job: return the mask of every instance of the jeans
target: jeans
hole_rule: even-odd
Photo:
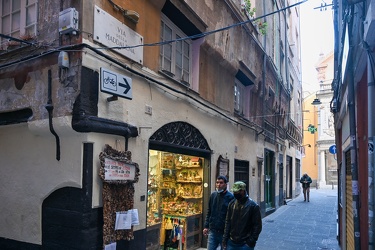
[[[251,247],[246,244],[240,243],[242,244],[237,244],[232,241],[229,239],[227,243],[227,250],[253,250],[256,248],[252,247]]]
[[[222,245],[223,233],[217,232],[210,230],[208,236],[207,246],[207,250],[212,250],[221,249],[222,247]]]

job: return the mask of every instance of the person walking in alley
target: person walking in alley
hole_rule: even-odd
[[[204,226],[203,233],[208,239],[207,246],[207,250],[216,250],[218,246],[221,246],[224,231],[226,214],[228,205],[230,201],[234,199],[233,194],[227,190],[227,178],[224,176],[219,176],[216,180],[216,191],[212,193],[209,200],[209,204]]]
[[[260,208],[258,204],[249,197],[246,191],[246,183],[239,181],[233,184],[232,192],[233,192],[235,199],[229,203],[225,222],[225,226],[223,238],[223,248],[229,250],[252,250],[254,249],[260,233],[262,229],[262,222]]]
[[[310,186],[310,182],[311,184],[312,180],[308,175],[306,172],[301,178],[300,181],[300,183],[302,183],[304,197],[304,201],[306,201],[306,197],[308,202],[309,202]]]

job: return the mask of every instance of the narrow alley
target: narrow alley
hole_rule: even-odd
[[[337,185],[333,188],[327,185],[324,189],[311,189],[310,196],[310,202],[304,202],[303,194],[288,203],[280,208],[272,214],[263,219],[263,229],[257,243],[256,250],[268,250],[272,249],[285,250],[340,250],[337,239],[336,240],[337,232],[337,208],[338,204]]]

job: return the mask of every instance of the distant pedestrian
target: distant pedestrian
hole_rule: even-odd
[[[234,199],[233,194],[227,190],[227,178],[224,176],[219,176],[216,180],[216,191],[212,193],[209,200],[209,204],[204,226],[203,233],[207,238],[208,235],[207,250],[216,250],[219,246],[221,247],[222,240],[224,231],[226,214],[228,205],[230,201]]]
[[[258,204],[249,197],[246,191],[246,183],[239,181],[233,184],[232,191],[236,199],[231,201],[229,204],[225,224],[225,228],[223,238],[223,248],[229,250],[252,250],[254,249],[260,233],[262,229],[262,222],[260,209]]]
[[[309,177],[307,173],[306,173],[301,177],[300,182],[301,183],[302,183],[304,197],[304,201],[306,201],[306,197],[308,202],[309,202],[310,185],[311,182],[312,184],[312,179]]]

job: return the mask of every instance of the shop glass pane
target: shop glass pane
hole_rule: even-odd
[[[201,244],[202,224],[203,219],[202,212],[203,188],[203,172],[204,158],[193,156],[160,151],[150,150],[149,158],[148,183],[147,232],[155,235],[154,229],[160,231],[159,245],[165,248],[177,248],[184,244],[184,249],[193,249]],[[178,238],[171,240],[171,234],[175,228],[181,228],[182,238],[186,239],[192,237],[190,241],[179,242]],[[155,242],[149,237],[147,237],[147,246],[154,246]]]

